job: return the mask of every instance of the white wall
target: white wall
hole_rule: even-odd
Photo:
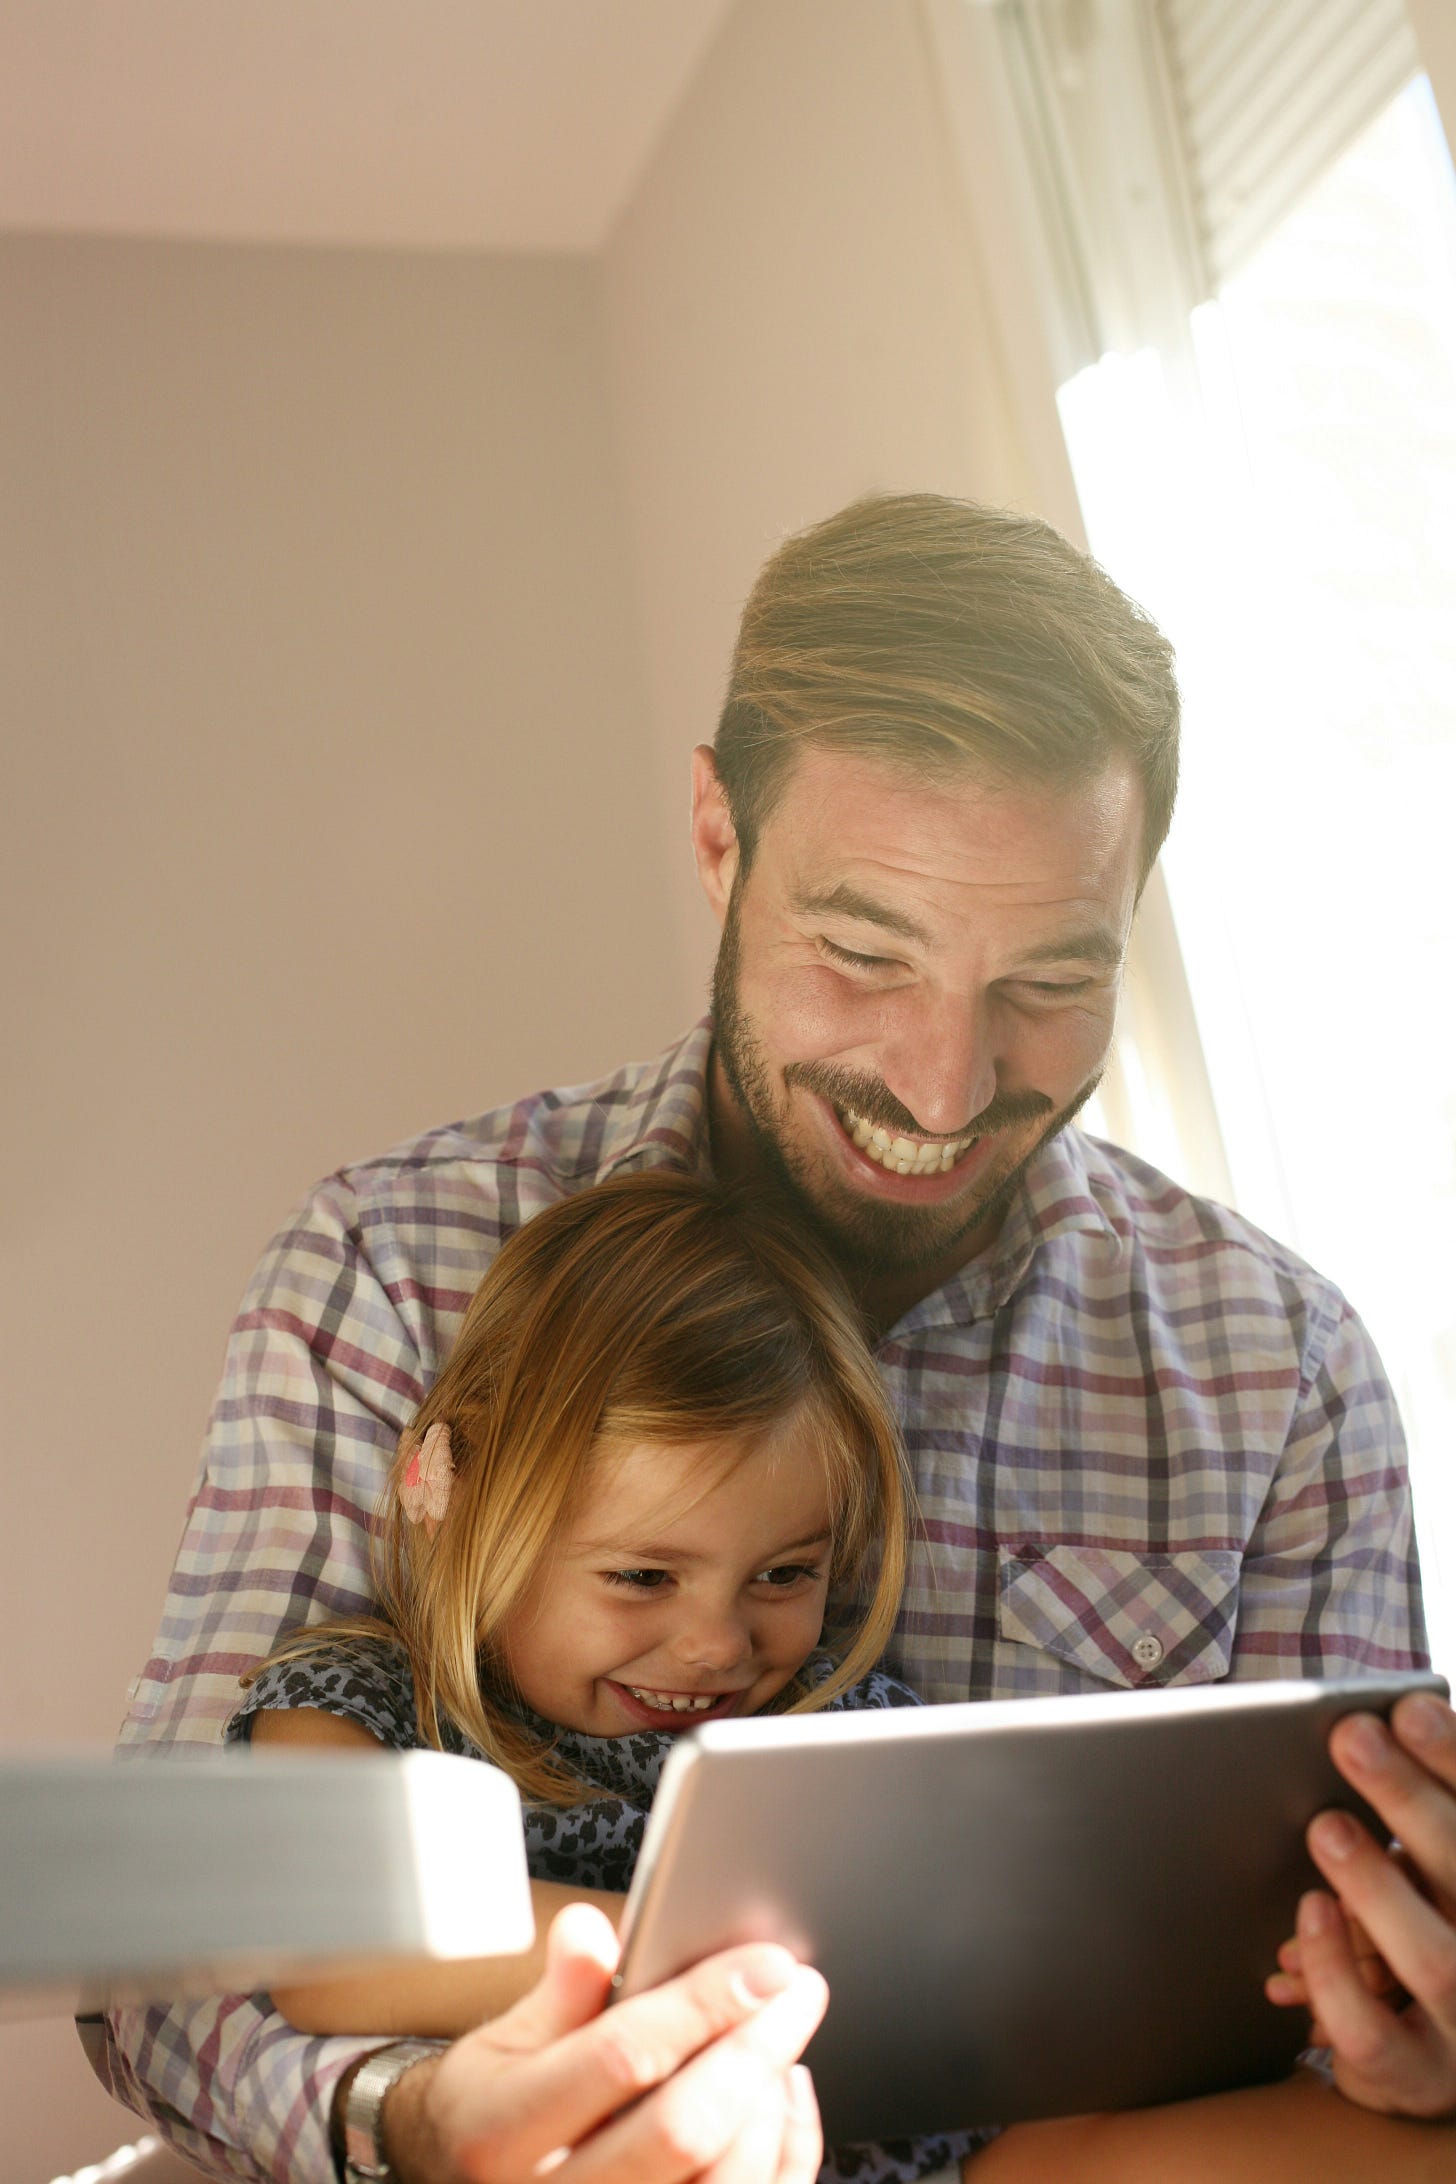
[[[696,997],[663,961],[667,856],[643,782],[654,770],[622,558],[594,279],[587,264],[14,238],[0,242],[4,536],[4,884],[7,1162],[0,1246],[6,1518],[0,1537],[0,1745],[110,1740],[155,1626],[230,1316],[258,1249],[313,1177],[426,1125],[656,1050],[693,1011]],[[68,2025],[0,2030],[4,2176],[44,2179],[126,2137],[128,2119],[95,2094]]]
[[[694,81],[603,258],[604,300],[658,760],[674,823],[685,809],[688,751],[713,733],[739,610],[759,565],[780,537],[872,489],[931,489],[1035,506],[1034,471],[1011,399],[980,277],[977,249],[918,6],[874,0],[740,0]],[[712,955],[712,928],[686,867],[674,867],[674,932],[680,958],[701,990]]]

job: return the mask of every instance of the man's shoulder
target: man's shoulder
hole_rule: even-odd
[[[708,1036],[702,1025],[652,1060],[628,1064],[597,1080],[542,1089],[465,1119],[429,1128],[374,1157],[347,1163],[317,1184],[305,1203],[365,1224],[418,1210],[428,1219],[454,1204],[467,1223],[472,1212],[499,1208],[507,1224],[632,1162],[689,1165],[695,1162],[701,1133]]]
[[[1074,1151],[1083,1169],[1086,1187],[1109,1231],[1119,1240],[1124,1267],[1166,1291],[1204,1294],[1213,1291],[1256,1308],[1261,1297],[1284,1313],[1296,1298],[1306,1312],[1328,1325],[1350,1310],[1339,1288],[1294,1250],[1230,1207],[1187,1188],[1127,1149],[1078,1131]]]

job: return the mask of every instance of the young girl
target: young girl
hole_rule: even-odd
[[[494,1761],[521,1789],[539,1930],[563,1901],[588,1895],[618,1916],[669,1740],[690,1725],[734,1715],[915,1704],[914,1693],[874,1670],[896,1616],[905,1567],[907,1490],[895,1420],[835,1269],[782,1221],[685,1175],[662,1171],[606,1182],[538,1215],[502,1247],[473,1298],[451,1356],[401,1443],[382,1511],[377,1578],[380,1615],[295,1632],[254,1676],[228,1738],[278,1742],[437,1747]],[[535,1981],[540,1947],[522,1958],[415,1966],[282,1990],[274,2002],[303,2031],[456,2035],[505,2008]],[[870,2181],[927,2177],[977,2142],[968,2136],[850,2152],[824,2172]],[[828,1605],[853,1597],[863,1608],[826,1631]]]

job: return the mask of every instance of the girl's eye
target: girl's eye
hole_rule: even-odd
[[[777,1589],[785,1589],[803,1580],[815,1580],[823,1574],[817,1565],[775,1565],[759,1573],[753,1582],[766,1584]]]
[[[608,1583],[639,1591],[657,1591],[670,1581],[670,1572],[661,1569],[641,1568],[637,1569],[613,1570],[602,1573]]]

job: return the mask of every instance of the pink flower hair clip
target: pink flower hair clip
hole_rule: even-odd
[[[433,1539],[446,1512],[455,1474],[453,1465],[448,1425],[441,1420],[430,1427],[419,1444],[412,1450],[399,1487],[399,1499],[406,1518],[411,1524],[423,1523],[428,1539]]]

